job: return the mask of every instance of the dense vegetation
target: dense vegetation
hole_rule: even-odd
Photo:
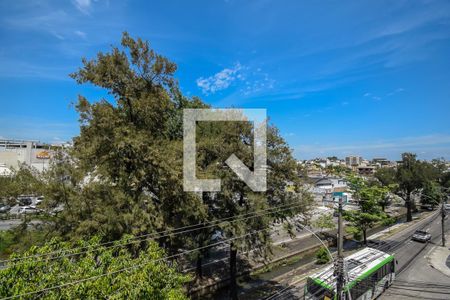
[[[450,173],[447,169],[443,160],[435,159],[430,162],[418,160],[415,154],[409,153],[403,153],[399,165],[396,169],[384,168],[378,169],[375,175],[381,185],[389,189],[404,199],[407,210],[407,222],[412,221],[412,213],[415,208],[415,203],[412,198],[415,194],[420,195],[420,200],[422,204],[430,204],[434,206],[438,205],[445,200],[446,196],[445,190],[450,188]]]
[[[30,299],[42,298],[49,299],[98,299],[102,298],[115,299],[186,299],[182,285],[187,281],[189,277],[178,274],[174,266],[168,266],[162,259],[165,254],[154,242],[150,242],[137,253],[118,245],[129,244],[133,240],[126,236],[112,245],[102,245],[99,237],[94,237],[87,241],[80,240],[76,243],[63,242],[57,239],[53,239],[42,247],[32,247],[22,254],[15,254],[10,257],[14,260],[6,269],[0,269],[0,298],[18,295],[24,295]]]

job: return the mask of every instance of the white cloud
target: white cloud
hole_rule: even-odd
[[[201,77],[196,80],[197,86],[201,89],[204,94],[211,94],[216,92],[227,88],[237,79],[243,79],[242,75],[237,73],[242,69],[242,66],[238,61],[233,68],[226,68],[212,76],[205,78]]]
[[[5,24],[10,27],[15,28],[30,30],[38,30],[50,32],[53,34],[56,34],[53,32],[59,31],[65,26],[67,26],[67,22],[71,19],[71,16],[67,14],[64,10],[58,10],[48,11],[30,12],[24,15],[16,15],[6,19]]]
[[[373,100],[378,101],[382,99],[382,98],[371,93],[367,92],[362,96],[366,97],[370,97]]]
[[[77,30],[73,32],[75,33],[74,34],[78,36],[83,39],[87,38],[86,37],[86,33],[82,31]]]
[[[395,94],[403,92],[404,90],[403,88],[399,88],[387,94],[387,96],[391,96]]]
[[[75,6],[78,10],[84,14],[89,14],[91,9],[91,0],[74,0],[73,2]]]

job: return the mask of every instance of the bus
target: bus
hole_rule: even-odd
[[[345,258],[344,263],[346,274],[345,284],[343,288],[343,299],[354,300],[365,300],[374,299],[384,292],[392,283],[395,277],[396,262],[394,256],[373,248],[365,248]],[[314,300],[326,300],[337,299],[336,292],[336,277],[333,265],[330,265],[323,270],[308,277],[304,290],[305,299]]]

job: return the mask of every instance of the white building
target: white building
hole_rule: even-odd
[[[40,171],[46,170],[49,166],[51,158],[55,152],[49,146],[36,141],[12,140],[0,139],[0,165],[7,169],[18,168],[20,164],[24,163],[29,166],[35,168]]]

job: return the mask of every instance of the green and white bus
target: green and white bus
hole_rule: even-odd
[[[371,248],[366,248],[345,258],[346,279],[346,283],[343,289],[344,293],[343,299],[360,300],[365,300],[374,299],[386,290],[392,283],[395,278],[395,258],[391,255],[379,250]],[[304,292],[305,299],[314,300],[327,300],[336,299],[336,278],[333,265],[330,265],[320,272],[308,277]]]

